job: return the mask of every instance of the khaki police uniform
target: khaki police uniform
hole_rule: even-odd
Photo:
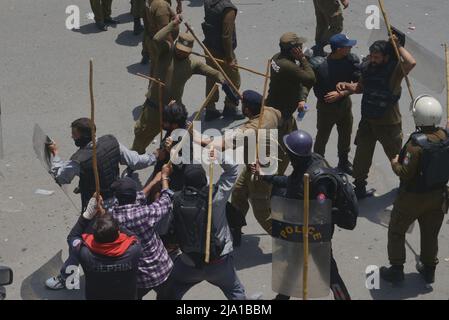
[[[153,76],[159,79],[164,83],[162,101],[163,105],[167,105],[170,101],[174,100],[181,104],[185,85],[192,75],[197,74],[212,78],[215,82],[222,83],[224,80],[221,74],[216,70],[208,66],[200,60],[191,56],[184,59],[180,59],[176,56],[175,47],[171,45],[171,41],[167,39],[178,29],[176,24],[172,21],[159,31],[154,37],[153,41],[155,45],[155,49],[154,54],[157,56],[158,62],[155,70]],[[159,85],[155,83],[151,82],[146,96],[147,100],[143,107],[142,113],[135,126],[135,137],[132,149],[141,154],[144,153],[146,148],[160,131],[159,94]],[[194,44],[194,38],[189,34],[181,33],[175,46],[184,51],[191,51]]]
[[[171,0],[146,0],[144,20],[144,44],[143,42],[144,49],[143,51],[149,55],[151,61],[150,66],[150,75],[154,77],[154,71],[157,67],[158,62],[157,45],[153,40],[153,38],[157,32],[167,25],[173,19],[175,15],[171,8]],[[172,43],[177,37],[179,32],[179,28],[175,28],[169,39]]]
[[[332,36],[339,33],[343,32],[343,14],[341,6],[339,0],[314,0],[313,3],[314,3],[316,19],[316,33],[315,40],[317,44],[321,44],[323,46],[327,44]]]
[[[223,45],[225,52],[222,53],[217,51],[212,48],[208,48],[213,57],[227,61],[233,60],[237,62],[236,56],[233,47],[233,39],[235,28],[236,12],[233,10],[228,10],[223,18],[223,27],[222,32]],[[231,67],[226,63],[220,63],[219,61],[220,66],[235,86],[239,89],[241,85],[241,78],[239,69]],[[208,96],[212,88],[215,83],[213,79],[207,78],[206,81],[206,96]],[[219,92],[217,91],[213,96],[209,105],[207,106],[210,108],[214,108],[219,99]],[[217,68],[212,59],[206,57],[206,64],[213,68]],[[225,106],[236,107],[226,96],[225,101]],[[204,55],[207,55],[206,51]]]
[[[90,0],[91,8],[93,12],[95,17],[95,21],[98,23],[104,23],[105,18],[106,19],[111,18],[112,10],[111,5],[112,7],[112,0]]]
[[[388,231],[388,254],[391,265],[402,265],[406,262],[405,235],[410,225],[417,219],[420,227],[421,241],[421,249],[420,260],[426,266],[432,267],[437,265],[438,261],[437,255],[438,251],[438,235],[443,221],[444,215],[447,211],[447,200],[445,200],[445,195],[444,190],[434,190],[423,193],[411,192],[410,189],[416,186],[420,172],[422,157],[422,148],[417,145],[413,141],[409,141],[404,148],[404,156],[400,159],[398,163],[392,165],[394,173],[400,177],[401,181],[401,186],[397,197],[394,204]],[[439,129],[435,132],[424,132],[430,142],[438,142],[446,139],[446,134],[444,130]]]
[[[315,83],[316,79],[315,74],[310,64],[305,57],[298,65],[293,58],[281,52],[273,56],[271,66],[271,76],[266,105],[276,108],[282,112],[282,118],[286,121],[292,120],[292,115],[297,109],[299,101],[306,101],[307,96],[309,91]],[[283,35],[280,40],[281,45],[301,45],[307,40],[300,38],[295,34],[290,32]]]
[[[389,108],[381,118],[377,119],[367,119],[362,116],[355,139],[356,149],[353,165],[353,174],[355,186],[365,186],[369,171],[371,166],[376,144],[378,141],[382,146],[385,153],[389,160],[393,159],[400,151],[402,147],[402,141],[403,137],[401,119],[401,115],[399,109],[399,103],[396,103]],[[401,90],[401,83],[404,76],[399,63],[392,74],[390,81],[390,88],[394,94],[400,94]],[[363,76],[360,82],[363,87]]]
[[[144,18],[145,16],[145,0],[131,0],[131,15],[135,18]]]
[[[249,204],[251,204],[255,218],[264,230],[270,235],[272,229],[271,220],[271,208],[270,204],[272,185],[260,179],[254,179],[249,169],[245,166],[236,183],[231,198],[231,202],[233,206],[239,210],[242,214],[246,215],[249,209]],[[276,109],[269,107],[265,107],[261,129],[279,129],[282,125],[281,113]],[[281,161],[278,165],[278,174],[284,174],[289,162],[287,154],[284,152],[286,147],[282,144],[278,148],[278,157]],[[257,132],[259,121],[259,115],[252,118],[246,123],[239,128],[244,133],[250,131]],[[276,142],[270,141],[270,137],[267,136],[266,144],[272,144]],[[282,142],[282,136],[278,130],[278,141]],[[266,145],[260,143],[261,147]]]

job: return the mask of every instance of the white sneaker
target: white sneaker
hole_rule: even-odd
[[[59,290],[64,289],[66,288],[65,284],[65,280],[59,275],[58,276],[50,278],[45,281],[45,285],[48,289],[55,290]]]

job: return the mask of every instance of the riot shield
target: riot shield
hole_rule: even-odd
[[[36,155],[46,170],[49,172],[51,168],[51,160],[52,155],[48,149],[48,145],[52,143],[52,141],[43,131],[38,124],[35,124],[33,135],[33,147]]]
[[[273,196],[271,202],[273,227],[272,232],[273,241],[272,256],[272,291],[292,297],[302,298],[303,292],[303,268],[304,262],[303,251],[303,233],[302,235],[304,201]],[[332,207],[330,199],[325,201],[310,201],[309,232],[308,293],[308,298],[322,298],[330,295],[330,268],[331,246],[331,215]]]
[[[52,141],[49,136],[45,134],[38,124],[35,124],[33,135],[33,148],[35,152],[36,156],[43,166],[48,173],[51,174],[52,155],[48,148]],[[66,185],[59,185],[58,185],[70,201],[74,208],[76,208],[79,213],[80,208],[74,203],[72,199],[69,195]]]
[[[445,74],[446,66],[444,59],[435,54],[435,53],[424,47],[396,28],[394,28],[405,36],[405,43],[404,47],[413,55],[417,62],[416,66],[410,74],[410,77],[414,79],[428,89],[436,93],[441,94],[445,88],[446,80]],[[373,29],[369,39],[369,45],[378,40],[388,40],[388,31],[384,20],[381,17],[380,29]]]

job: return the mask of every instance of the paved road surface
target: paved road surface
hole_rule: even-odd
[[[6,156],[0,163],[0,264],[12,267],[15,273],[15,283],[7,288],[9,299],[71,299],[83,297],[81,291],[51,292],[43,288],[43,280],[57,272],[61,259],[67,255],[66,236],[78,215],[35,158],[31,142],[33,126],[36,122],[61,145],[61,154],[69,156],[74,150],[70,135],[69,125],[73,119],[89,115],[88,78],[88,62],[90,57],[94,57],[98,134],[114,133],[126,146],[132,144],[135,110],[144,100],[146,81],[131,74],[148,71],[140,65],[140,40],[132,34],[132,23],[128,1],[113,1],[113,13],[122,23],[106,32],[98,33],[86,15],[91,11],[87,0],[2,0],[0,4],[0,95],[2,104],[3,136]],[[378,197],[361,202],[361,214],[356,231],[337,231],[334,238],[334,253],[342,275],[354,299],[447,299],[449,295],[449,227],[445,222],[440,235],[440,264],[437,270],[437,283],[428,288],[419,277],[414,268],[416,256],[419,252],[419,229],[417,225],[407,239],[406,282],[402,288],[393,288],[383,282],[380,289],[370,291],[365,288],[365,268],[369,265],[381,265],[386,263],[387,219],[398,183],[380,146],[378,146],[370,176],[369,183],[378,190]],[[279,36],[286,31],[294,31],[313,40],[315,24],[312,0],[234,0],[239,9],[238,21],[239,43],[237,54],[240,64],[263,71],[267,60],[276,52]],[[442,57],[441,43],[449,41],[445,36],[449,26],[446,14],[449,9],[449,2],[442,0],[423,1],[411,0],[386,1],[393,22],[421,44]],[[260,292],[266,300],[275,295],[271,290],[271,238],[263,233],[250,212],[242,247],[235,252],[236,267],[249,296]],[[345,31],[360,42],[353,52],[366,55],[369,32],[365,29],[366,6],[377,1],[352,1],[350,8],[345,11]],[[191,113],[199,106],[204,96],[204,79],[195,76],[187,86],[184,100]],[[184,1],[185,17],[200,35],[203,12],[201,0]],[[219,290],[203,283],[190,291],[185,298],[198,299],[220,299],[225,297]],[[81,29],[76,32],[65,29],[66,7],[73,4],[79,5],[81,12]],[[404,132],[409,133],[414,129],[408,108],[410,100],[405,91],[400,105],[404,118]],[[262,90],[263,78],[242,72],[244,89]],[[315,135],[316,111],[312,109],[300,126]],[[330,140],[327,154],[331,163],[336,164],[336,133]],[[354,97],[355,132],[360,115],[360,97]],[[35,194],[36,189],[56,190],[52,196],[44,196]],[[428,93],[427,89],[415,83],[416,93]],[[140,174],[142,181],[151,172],[145,172]],[[409,30],[408,26],[416,26],[416,31]],[[216,122],[221,127],[230,123]],[[445,102],[444,95],[436,96]],[[78,203],[77,195],[72,198]]]

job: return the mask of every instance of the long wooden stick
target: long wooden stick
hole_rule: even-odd
[[[266,74],[264,74],[255,70],[239,65],[235,65],[236,68],[244,70],[254,74],[259,75],[263,77],[266,77]],[[201,57],[206,58],[207,60],[208,56],[199,53],[193,52],[191,54]],[[215,58],[216,61],[221,63],[225,63],[225,61],[221,59]]]
[[[304,211],[303,234],[303,252],[304,256],[303,271],[303,300],[307,300],[308,296],[308,269],[309,247],[309,189],[309,174],[304,174]]]
[[[212,218],[212,213],[213,191],[213,185],[214,187],[213,181],[214,175],[213,171],[214,167],[214,164],[212,159],[210,159],[209,170],[209,184],[208,205],[207,226],[206,236],[205,253],[205,263],[209,263],[210,259],[210,246]]]
[[[165,87],[165,83],[164,83],[161,81],[152,77],[139,73],[135,74],[140,77],[156,83],[157,84],[162,86]]]
[[[199,39],[194,32],[190,25],[186,22],[184,23],[188,30],[192,35],[197,42],[203,49],[206,53],[207,55],[214,63],[223,76],[235,92],[242,98],[242,94],[240,93],[238,89],[235,85],[230,79],[218,62],[207,48]]]
[[[449,130],[449,48],[447,44],[445,44],[444,46],[445,48],[446,64],[446,68],[447,86],[447,127]]]
[[[268,83],[270,76],[271,59],[269,59],[267,64],[264,84],[262,100],[260,113],[259,115],[258,126],[256,136],[256,167],[259,162],[260,140],[260,131],[262,127],[264,116],[265,107],[265,103],[267,95]],[[256,175],[254,179],[258,180],[258,175]]]
[[[271,59],[269,59],[267,64],[265,78],[263,93],[262,99],[262,103],[260,112],[259,116],[257,133],[256,138],[257,136],[256,149],[256,159],[258,162],[259,158],[259,132],[262,127],[264,116],[265,107],[265,103],[267,95],[268,84],[268,80],[270,77],[270,73]]]
[[[97,201],[97,207],[99,207],[100,187],[98,170],[97,161],[96,137],[95,114],[95,107],[93,87],[93,59],[90,59],[89,68],[89,89],[90,93],[91,111],[91,126],[92,144],[93,148],[92,155],[92,165],[94,174],[95,182],[96,197]]]
[[[3,141],[2,124],[2,117],[1,104],[1,100],[0,102],[0,159],[3,159],[4,157],[4,152]]]
[[[159,113],[160,131],[160,140],[162,143],[163,137],[163,96],[164,92],[162,84],[159,81],[158,86],[159,104]]]
[[[404,69],[403,60],[400,54],[398,47],[396,43],[393,39],[393,34],[391,26],[385,9],[383,0],[378,0],[388,31],[389,36],[391,40],[391,42],[393,46],[398,59],[400,63],[400,66],[406,82],[410,96],[412,101],[414,101],[414,95],[412,89],[410,80]]]
[[[174,155],[177,155],[185,142],[186,137],[189,135],[193,127],[194,122],[198,120],[201,115],[202,111],[207,107],[210,101],[213,97],[215,93],[218,89],[218,84],[215,84],[210,91],[208,95],[199,110],[196,114],[192,121],[192,122],[187,129],[187,131],[180,141],[175,147],[175,151]],[[170,159],[169,164],[172,164],[172,161]]]

